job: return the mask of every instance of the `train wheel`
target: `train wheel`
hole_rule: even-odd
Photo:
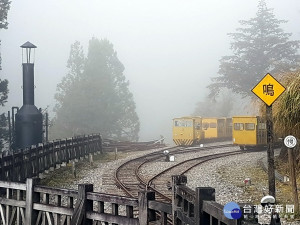
[[[240,150],[244,151],[245,150],[245,146],[239,146],[240,148]]]

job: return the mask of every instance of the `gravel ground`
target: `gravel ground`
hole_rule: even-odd
[[[218,159],[207,162],[196,168],[188,172],[188,186],[193,189],[197,187],[212,187],[216,189],[216,201],[223,205],[231,201],[247,203],[254,205],[258,203],[263,195],[263,194],[268,192],[266,174],[258,167],[257,162],[261,158],[266,157],[266,152],[250,152],[245,154]],[[80,179],[75,180],[72,184],[65,184],[60,187],[77,189],[77,185],[81,183],[90,183],[94,184],[94,191],[115,194],[124,195],[124,193],[115,187],[113,177],[115,169],[124,162],[150,152],[157,151],[163,151],[163,149],[153,150],[130,153],[126,153],[126,157],[115,161],[107,162],[94,162],[93,168],[80,171],[79,174]],[[238,147],[231,147],[227,148],[212,150],[200,150],[200,152],[183,155],[175,155],[175,162],[156,162],[147,164],[143,166],[141,171],[142,175],[148,178],[156,174],[160,171],[175,163],[191,158],[228,151],[238,150]],[[244,183],[245,178],[251,178],[251,186],[245,186]],[[300,224],[299,222],[287,223],[289,222],[282,222],[282,224],[289,224],[293,225]]]
[[[205,163],[198,167],[192,170],[187,174],[188,178],[188,186],[193,189],[197,187],[213,187],[216,191],[216,201],[221,204],[225,204],[232,201],[242,203],[248,203],[251,205],[258,205],[262,197],[268,193],[268,187],[267,174],[262,170],[258,164],[258,161],[266,157],[266,152],[250,152],[242,155],[231,156]],[[286,205],[287,204],[293,204],[290,202],[285,202],[281,197],[280,190],[277,190],[277,194],[280,204]],[[281,219],[283,225],[300,225],[299,221],[290,222],[283,219]],[[244,180],[249,177],[251,181],[251,185],[245,185]],[[275,155],[279,153],[279,151],[275,151]],[[281,215],[281,217],[288,216],[286,215]]]
[[[116,187],[114,181],[114,172],[120,165],[129,160],[143,155],[149,153],[157,151],[162,151],[166,148],[161,148],[159,149],[155,149],[144,151],[129,152],[125,153],[125,155],[121,153],[123,158],[112,161],[106,162],[94,161],[92,168],[88,165],[84,168],[78,171],[78,175],[79,179],[74,179],[73,182],[62,183],[57,186],[64,188],[68,188],[77,189],[78,184],[89,183],[94,185],[94,192],[102,192],[106,193],[111,194],[125,195],[125,193]]]
[[[264,157],[266,153],[260,152],[256,152],[252,153],[248,153],[240,155],[226,157],[202,164],[201,167],[198,167],[192,170],[187,174],[188,178],[188,186],[193,189],[197,187],[211,187],[215,188],[216,192],[216,201],[221,204],[225,204],[230,201],[241,202],[253,202],[252,196],[245,196],[244,193],[246,188],[244,184],[245,178],[252,178],[248,176],[250,176],[244,168],[255,168],[256,165],[253,165],[253,163]],[[258,187],[261,191],[261,198],[262,196],[262,191],[266,191],[268,187],[262,186]]]

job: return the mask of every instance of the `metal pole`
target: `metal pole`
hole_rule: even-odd
[[[47,144],[48,140],[48,114],[46,111],[46,116],[45,121],[46,119],[45,124],[45,137],[46,135],[45,139],[47,140],[45,140]]]
[[[11,126],[12,142],[11,140],[12,144],[11,145],[13,149],[15,148],[16,144],[16,137],[15,122],[15,113],[16,115],[15,111],[17,112],[19,111],[19,107],[12,107],[12,112],[11,117],[12,123],[11,121]]]
[[[14,136],[15,134],[15,113],[16,115],[15,110],[16,110],[18,114],[19,108],[20,107],[12,107],[12,131]]]
[[[294,203],[295,209],[295,213],[298,213],[299,211],[299,203],[298,198],[297,187],[295,171],[295,165],[293,148],[288,148],[288,155],[290,171],[291,185],[293,196]]]
[[[11,120],[10,111],[8,111],[8,118],[9,132],[9,151],[11,151],[12,147],[11,149],[12,143],[12,133],[11,124]]]
[[[267,132],[267,152],[268,168],[269,188],[269,195],[273,196],[276,200],[275,191],[275,177],[274,158],[273,139],[273,130],[272,111],[272,105],[270,106],[266,105],[266,114],[267,122],[266,120]]]

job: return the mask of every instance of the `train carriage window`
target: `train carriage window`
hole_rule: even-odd
[[[174,121],[174,126],[177,127],[181,127],[185,126],[185,125],[184,121],[183,121],[178,120]]]
[[[245,123],[245,129],[248,130],[255,130],[255,124],[253,123]]]
[[[191,121],[186,121],[186,127],[193,127],[193,122]]]
[[[244,124],[242,123],[234,123],[234,130],[244,130]]]
[[[212,122],[211,122],[209,126],[211,127],[209,128],[216,128],[217,126],[217,124]]]

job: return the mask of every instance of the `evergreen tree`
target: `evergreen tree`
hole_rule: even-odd
[[[7,119],[4,113],[0,114],[0,150],[1,152],[4,146],[4,142],[8,140],[8,126]],[[8,87],[8,82],[5,78],[5,80],[1,80],[0,78],[0,108],[1,106],[2,108],[7,101]]]
[[[225,87],[232,90],[233,92],[242,94],[244,96],[250,96],[251,90],[261,79],[265,74],[270,73],[273,75],[283,72],[292,71],[299,68],[300,56],[296,53],[300,46],[300,42],[289,40],[291,33],[285,33],[280,26],[283,23],[288,22],[286,21],[276,19],[272,9],[266,7],[265,0],[261,0],[258,5],[258,10],[254,19],[239,21],[243,28],[238,28],[236,33],[232,33],[228,34],[234,39],[230,46],[234,54],[231,56],[225,56],[221,58],[218,72],[219,76],[212,79],[214,84],[209,85],[210,93],[210,97],[215,97],[221,89]]]
[[[8,10],[10,9],[10,1],[6,0],[0,0],[0,29],[7,29],[8,24],[7,19]],[[3,112],[1,115],[0,113],[0,150],[2,150],[4,141],[8,140],[7,120]],[[3,107],[6,102],[7,102],[8,94],[8,82],[5,78],[4,80],[0,78],[0,107]],[[2,63],[1,52],[0,54],[0,71],[1,69],[1,61]],[[1,44],[1,39],[0,41],[0,46]]]
[[[7,29],[8,25],[7,19],[8,11],[10,8],[10,3],[12,3],[8,0],[0,0],[0,29]]]
[[[68,75],[59,86],[59,92],[56,96],[57,101],[55,126],[62,126],[59,131],[64,132],[63,136],[67,136],[77,134],[100,133],[105,137],[132,140],[138,140],[139,122],[138,117],[135,111],[135,104],[131,93],[128,88],[129,84],[123,73],[124,69],[123,65],[119,60],[112,44],[107,40],[100,40],[93,38],[89,43],[88,54],[86,60],[84,58],[81,47],[76,48],[72,48],[68,63],[70,71]]]
[[[78,86],[80,82],[84,68],[84,55],[82,45],[81,47],[80,42],[76,41],[75,43],[71,45],[70,55],[67,63],[67,67],[69,70],[68,74],[62,79],[61,83],[57,85],[57,93],[55,94],[56,104],[54,111],[56,112],[56,116],[52,122],[54,124],[54,128],[49,130],[51,136],[56,138],[63,137],[69,137],[73,136],[78,133],[78,130],[75,122],[71,120],[70,114],[71,115],[77,112],[74,109],[78,103],[77,101],[80,91]]]

